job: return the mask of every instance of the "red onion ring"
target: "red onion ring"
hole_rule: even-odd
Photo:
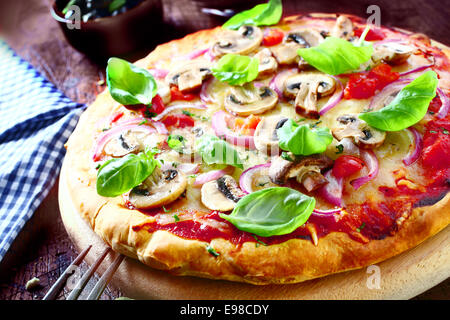
[[[154,76],[152,77],[163,79],[161,78],[165,78],[169,72],[168,70],[164,69],[150,69],[149,72]]]
[[[204,81],[201,87],[200,94],[200,100],[204,103],[210,103],[214,102],[213,100],[208,93],[209,86],[210,86],[214,79],[213,76],[206,81]]]
[[[233,132],[228,128],[227,124],[231,117],[234,117],[223,111],[217,111],[212,117],[212,127],[216,135],[221,138],[234,145],[242,146],[248,149],[253,150],[256,148],[254,142],[254,136],[249,136],[239,135]]]
[[[200,56],[204,55],[205,53],[209,51],[209,48],[205,49],[201,49],[195,50],[185,55],[180,56],[174,59],[177,60],[192,60],[199,57]]]
[[[287,76],[288,73],[296,73],[297,71],[296,67],[291,69],[285,70],[279,73],[275,76],[272,79],[269,84],[269,88],[270,88],[276,92],[278,95],[280,99],[281,97],[282,99],[283,95],[282,89],[283,83],[278,83],[284,78],[282,77]]]
[[[449,111],[450,107],[450,100],[447,96],[443,91],[442,89],[438,88],[437,89],[437,93],[441,99],[442,105],[438,112],[436,116],[439,119],[441,119],[446,117]]]
[[[414,73],[422,71],[431,67],[435,65],[434,64],[433,62],[432,64],[421,66],[410,70],[405,72],[399,73],[400,78],[401,77]]]
[[[375,154],[372,150],[367,150],[361,149],[360,152],[362,160],[364,161],[369,170],[369,173],[365,176],[357,178],[351,181],[350,183],[354,188],[355,190],[360,188],[363,185],[371,180],[373,180],[377,176],[379,169],[379,165],[378,160]]]
[[[150,120],[146,118],[140,117],[136,118],[135,118],[118,122],[117,125],[125,125],[138,124],[147,125],[147,124],[151,125],[156,129],[158,133],[163,134],[167,134],[169,133],[166,127],[163,123],[156,121]],[[147,121],[144,123],[142,122]]]
[[[264,168],[270,167],[271,163],[270,162],[268,163],[262,164],[254,166],[245,170],[241,175],[239,181],[239,185],[242,191],[248,194],[252,193],[253,191],[252,187],[253,175],[258,171]]]
[[[396,38],[394,39],[389,39],[378,41],[373,43],[373,46],[376,46],[381,45],[387,43],[397,42],[402,43],[400,42],[406,43],[408,42],[404,39]]]
[[[215,170],[204,173],[197,176],[193,184],[194,188],[202,185],[210,181],[216,180],[227,174],[232,174],[234,171],[234,167],[230,166],[227,166],[226,168],[219,170]]]
[[[128,124],[124,125],[118,125],[100,134],[95,144],[93,152],[93,161],[98,161],[105,146],[113,137],[115,135],[121,132],[129,130],[144,131],[150,133],[156,132],[156,130],[149,126],[133,124]]]
[[[409,126],[408,130],[412,133],[414,146],[413,150],[402,160],[405,165],[408,166],[415,162],[419,157],[423,146],[423,142],[422,138],[420,134],[415,128]]]
[[[344,88],[342,83],[338,78],[333,76],[336,82],[338,87],[328,101],[321,109],[319,112],[320,117],[321,116],[334,107],[340,102],[343,96],[344,92]]]
[[[206,109],[206,106],[202,104],[177,104],[166,108],[163,112],[156,116],[157,117],[152,118],[153,121],[159,121],[163,119],[166,115],[175,110],[184,109],[202,109],[200,110]]]
[[[368,110],[371,110],[375,108],[379,103],[385,101],[386,97],[397,91],[399,91],[407,84],[413,80],[414,79],[406,78],[404,79],[400,79],[391,83],[382,89],[372,100],[369,105]]]
[[[333,175],[332,170],[328,170],[324,175],[324,176],[329,182],[318,190],[318,194],[328,202],[333,205],[340,207],[344,206],[343,205],[342,195],[343,191],[343,178],[337,178]]]

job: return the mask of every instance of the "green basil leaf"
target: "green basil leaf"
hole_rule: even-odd
[[[222,82],[226,82],[232,85],[241,85],[248,82],[252,81],[258,76],[259,60],[256,58],[251,58],[251,57],[233,54],[227,54],[222,57],[212,69],[212,72],[215,77]]]
[[[420,121],[425,115],[431,100],[435,97],[438,83],[437,74],[433,71],[428,71],[415,79],[403,88],[391,102],[388,106],[376,111],[361,113],[358,117],[373,127],[383,131],[399,131],[409,127]]]
[[[99,195],[107,197],[114,197],[122,194],[132,189],[141,183],[152,174],[156,166],[160,166],[159,161],[154,159],[154,154],[151,150],[137,154],[129,154],[121,158],[114,158],[107,161],[99,168],[97,175],[97,181],[96,188]]]
[[[280,21],[282,14],[283,9],[281,0],[269,0],[269,2],[267,3],[257,5],[253,8],[239,13],[230,18],[222,27],[224,28],[236,30],[243,25],[250,25],[261,26],[272,25],[276,24]]]
[[[277,134],[279,139],[279,145],[282,150],[289,151],[296,155],[310,155],[324,152],[329,144],[332,142],[333,138],[328,128],[311,128],[307,124],[299,126],[299,125],[291,119],[289,119],[284,123],[282,127],[277,130]]]
[[[111,13],[119,9],[125,5],[126,4],[126,0],[113,0],[109,5],[108,9],[110,13]]]
[[[109,58],[106,72],[106,76],[108,88],[111,95],[116,101],[124,105],[133,105],[140,104],[149,105],[157,92],[157,85],[153,77],[149,71],[138,67],[124,60],[117,58]]]
[[[264,237],[287,234],[291,233],[306,222],[310,216],[315,206],[316,202],[314,198],[303,194],[294,189],[283,187],[273,187],[254,192],[243,197],[237,204],[231,214],[227,214],[219,213],[220,217],[230,222],[240,230],[249,232]]]
[[[317,46],[309,48],[302,48],[297,51],[300,56],[311,65],[317,69],[327,74],[336,75],[358,69],[360,65],[368,61],[371,57],[373,50],[372,43],[365,42],[360,46],[356,46],[349,42],[343,39],[334,37],[327,37],[322,43]]]
[[[234,166],[243,169],[243,163],[239,156],[238,152],[231,145],[215,136],[211,135],[203,135],[196,143],[198,151],[201,155],[204,162],[208,164],[225,164]]]

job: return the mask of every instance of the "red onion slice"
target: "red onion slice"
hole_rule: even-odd
[[[167,115],[171,112],[175,110],[184,109],[198,109],[203,110],[207,108],[205,105],[201,104],[178,104],[166,108],[163,112],[156,116],[151,119],[154,121],[159,121],[161,120]]]
[[[401,77],[414,73],[422,71],[431,67],[435,65],[434,64],[435,63],[430,64],[418,67],[401,73],[399,73],[400,78]]]
[[[271,163],[269,163],[271,162],[263,164],[254,166],[245,170],[241,175],[239,180],[239,184],[242,191],[248,194],[252,193],[253,191],[252,185],[254,174],[259,171],[263,168],[267,168],[270,167]]]
[[[168,70],[164,69],[150,69],[149,71],[153,76],[153,77],[161,79],[166,77],[169,72]]]
[[[407,41],[403,39],[397,38],[393,38],[395,39],[388,39],[375,42],[373,44],[374,47],[387,43],[397,42],[400,43],[407,43]]]
[[[206,81],[204,81],[201,87],[200,96],[200,100],[204,103],[213,103],[214,101],[208,93],[208,90],[212,83],[214,79],[213,76]]]
[[[227,113],[223,111],[217,111],[212,117],[212,127],[216,135],[221,138],[234,145],[241,146],[253,150],[256,148],[254,142],[254,137],[252,136],[239,135],[233,132],[228,128],[227,124],[232,117],[232,116]]]
[[[354,188],[355,190],[360,188],[363,185],[368,182],[372,180],[377,176],[379,169],[379,163],[377,158],[375,154],[372,150],[365,150],[361,149],[360,152],[362,160],[364,161],[369,170],[369,173],[365,176],[357,178],[351,181],[350,183]]]
[[[344,206],[343,205],[342,195],[343,191],[343,178],[337,178],[333,175],[332,170],[328,170],[324,176],[328,181],[326,185],[322,187],[318,190],[318,194],[328,202],[333,205],[340,207]]]
[[[386,98],[396,92],[399,92],[405,86],[413,80],[414,79],[406,78],[404,79],[400,79],[391,83],[382,89],[372,100],[369,105],[368,109],[371,110],[375,109],[379,104],[386,100]]]
[[[234,167],[230,166],[220,170],[215,170],[204,173],[197,176],[193,184],[194,187],[202,186],[204,184],[210,181],[216,180],[227,174],[229,175],[233,173],[234,171]]]
[[[423,146],[423,142],[422,138],[420,134],[415,128],[409,126],[408,130],[412,133],[413,137],[413,142],[414,146],[412,152],[411,152],[403,159],[403,163],[407,166],[408,166],[415,162],[419,157]]]
[[[121,132],[129,130],[142,131],[149,133],[154,133],[157,131],[152,127],[144,125],[130,124],[126,125],[121,125],[115,126],[99,135],[95,144],[93,154],[93,161],[97,161],[99,160],[105,146],[113,137]]]
[[[192,60],[199,57],[203,55],[209,51],[209,48],[205,48],[207,49],[201,49],[195,50],[185,55],[179,56],[174,59],[176,60]]]
[[[163,134],[167,134],[169,133],[166,127],[163,123],[157,121],[153,121],[149,119],[141,117],[137,117],[139,118],[135,118],[118,122],[117,125],[129,125],[133,124],[140,125],[142,122],[142,125],[151,125],[156,129],[158,133]]]
[[[343,86],[342,82],[336,77],[332,77],[336,80],[337,87],[334,93],[330,98],[328,101],[322,108],[319,112],[320,117],[321,116],[334,107],[340,102],[342,98],[344,93]]]
[[[450,107],[450,100],[447,96],[443,91],[442,89],[438,88],[437,89],[437,93],[441,99],[442,105],[438,112],[436,116],[439,119],[441,119],[446,117],[449,111]]]

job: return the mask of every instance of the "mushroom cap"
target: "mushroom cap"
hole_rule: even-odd
[[[307,177],[313,177],[309,172],[314,172],[315,181],[320,181],[321,186],[327,180],[324,178],[317,179],[318,175],[317,174],[321,175],[320,170],[330,167],[332,165],[333,161],[325,155],[319,154],[309,156],[301,157],[290,156],[296,161],[285,160],[281,157],[274,158],[269,169],[269,176],[273,183],[279,184],[281,185],[286,183],[289,178],[296,178],[298,182],[303,184],[306,187],[304,182]],[[307,188],[309,192],[320,185],[311,185],[311,180],[307,180],[308,184],[309,184]]]
[[[300,57],[298,56],[297,51],[300,48],[305,48],[317,46],[319,44],[324,40],[323,36],[317,31],[313,29],[302,29],[300,30],[295,30],[288,33],[284,38],[282,43],[278,45],[271,48],[271,50],[277,61],[281,64],[291,64],[299,61]]]
[[[340,141],[344,138],[348,137],[353,139],[357,145],[363,148],[369,149],[376,148],[382,145],[386,137],[386,132],[378,130],[370,126],[364,121],[358,118],[358,116],[353,114],[341,115],[337,119],[337,127],[333,128],[332,131],[333,136]]]
[[[372,55],[372,61],[377,62],[383,61],[390,64],[394,65],[398,65],[404,63],[411,55],[414,51],[413,47],[397,42],[388,42],[381,44],[374,47],[374,51]]]
[[[296,112],[306,117],[316,119],[320,117],[317,107],[317,102],[318,98],[332,94],[336,87],[336,82],[332,77],[320,72],[303,72],[301,73],[292,75],[286,78],[283,88],[284,95],[288,97],[295,97],[294,103],[296,108]]]
[[[203,80],[210,76],[212,74],[210,69],[211,67],[211,62],[203,59],[197,59],[186,62],[184,62],[176,67],[170,72],[166,75],[165,81],[171,85],[175,85],[178,86],[179,90],[183,92],[186,92],[194,90],[201,86]]]
[[[281,127],[288,118],[281,115],[275,115],[273,116],[263,117],[256,127],[254,134],[254,142],[257,149],[258,150],[265,153],[269,155],[278,155],[279,151],[277,131],[276,130]]]
[[[160,168],[155,168],[154,173],[149,177],[139,186],[131,190],[126,200],[134,207],[140,209],[148,209],[160,207],[168,204],[174,201],[185,191],[187,184],[187,180],[185,174],[179,171],[171,169],[161,172]]]
[[[268,75],[276,71],[278,66],[278,64],[276,60],[272,55],[271,51],[267,48],[265,48],[256,53],[254,57],[258,58],[259,61],[258,76],[257,78],[259,79]]]
[[[236,204],[245,194],[241,191],[233,177],[228,175],[224,175],[224,176],[216,180],[208,182],[203,185],[201,189],[201,200],[204,205],[211,210],[226,211],[233,210]]]
[[[276,92],[268,87],[262,87],[258,88],[251,84],[246,84],[243,86],[233,86],[226,92],[224,104],[225,108],[230,112],[236,115],[243,116],[247,116],[253,114],[261,114],[275,107],[278,101],[278,96]]]
[[[336,19],[336,23],[331,31],[331,36],[332,36],[348,40],[349,39],[353,36],[354,32],[353,31],[353,24],[351,20],[346,16],[341,15]]]
[[[214,44],[212,49],[214,54],[217,56],[221,56],[227,54],[238,54],[245,55],[257,49],[259,46],[263,38],[263,34],[260,28],[255,26],[245,25],[236,30],[226,30],[224,33],[220,34],[220,40]]]

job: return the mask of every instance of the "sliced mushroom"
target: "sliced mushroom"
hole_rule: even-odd
[[[263,33],[258,27],[254,26],[245,25],[236,30],[226,30],[225,33],[220,35],[220,40],[213,45],[213,52],[216,56],[220,56],[231,53],[232,54],[238,54],[245,55],[257,49],[259,46],[263,38]]]
[[[332,133],[335,138],[340,141],[344,138],[353,138],[354,142],[359,146],[367,149],[376,148],[383,144],[386,137],[386,132],[378,130],[370,126],[364,121],[358,118],[357,115],[349,114],[337,117],[338,126],[332,129]]]
[[[327,183],[326,178],[321,174],[321,170],[330,167],[334,161],[324,155],[313,155],[305,157],[296,158],[293,154],[289,157],[296,160],[292,161],[284,159],[281,157],[277,157],[272,160],[269,170],[269,176],[272,182],[280,185],[285,184],[288,179],[292,178],[296,178],[297,181],[303,185],[308,192],[315,190]]]
[[[241,116],[247,116],[251,114],[261,114],[275,107],[275,106],[278,101],[278,96],[276,92],[268,87],[263,87],[257,88],[251,82],[242,86],[233,86],[226,92],[224,104],[225,108],[232,113]]]
[[[210,76],[212,74],[210,69],[211,65],[210,61],[202,60],[191,60],[193,61],[186,62],[182,65],[176,68],[166,76],[166,82],[172,85],[176,85],[181,92],[188,92],[194,90],[198,88],[202,85],[203,80]]]
[[[187,184],[186,176],[180,171],[172,169],[161,171],[157,166],[151,176],[146,179],[142,184],[132,189],[128,196],[128,202],[134,207],[140,209],[147,209],[160,207],[168,204],[174,201],[185,191]]]
[[[342,15],[336,19],[336,23],[331,31],[331,36],[332,36],[348,40],[352,37],[354,33],[353,30],[353,24],[351,20],[347,17]]]
[[[320,117],[319,112],[317,109],[317,100],[322,97],[327,96],[333,93],[336,85],[335,80],[331,77],[322,73],[316,72],[303,72],[303,73],[292,75],[285,80],[284,87],[284,95],[289,98],[295,98],[294,104],[296,108],[296,112],[306,117],[316,119]]]
[[[298,48],[307,48],[316,46],[321,43],[324,39],[322,35],[317,31],[313,29],[302,29],[304,30],[293,31],[287,34],[281,44],[273,47],[272,46],[271,50],[277,61],[281,64],[290,64],[299,62],[300,58],[297,53]]]
[[[280,115],[273,116],[263,117],[256,127],[254,134],[254,141],[256,148],[260,151],[265,153],[269,155],[278,155],[279,153],[278,141],[277,130],[289,119],[285,117]]]
[[[136,153],[143,150],[142,141],[142,135],[146,135],[144,133],[128,130],[121,133],[114,138],[113,138],[105,145],[104,150],[105,154],[115,158],[118,157],[122,157],[128,154],[132,153]]]
[[[276,60],[272,55],[271,51],[267,48],[264,48],[264,49],[255,54],[254,58],[255,57],[259,59],[258,78],[260,78],[272,73],[276,71],[278,66],[278,64]]]
[[[372,55],[372,61],[375,63],[385,62],[394,65],[398,65],[404,63],[411,55],[415,51],[412,47],[401,43],[395,42],[387,42],[374,47],[374,51]]]
[[[229,211],[233,209],[238,201],[245,195],[242,191],[238,186],[234,178],[228,175],[224,175],[224,176],[216,180],[208,182],[203,185],[201,189],[201,200],[204,205],[208,208],[212,210],[225,211]]]

